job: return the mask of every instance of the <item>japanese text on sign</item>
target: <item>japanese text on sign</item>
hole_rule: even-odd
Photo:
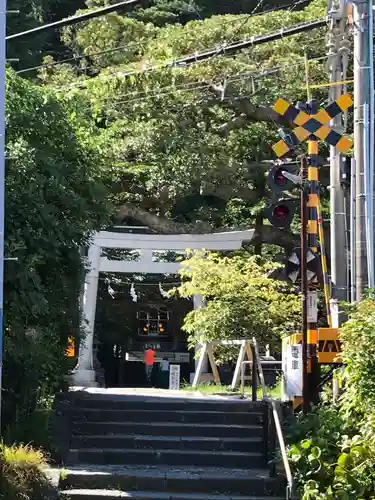
[[[172,390],[179,390],[180,388],[180,365],[170,365],[169,378],[169,389]]]
[[[294,344],[289,346],[288,344],[284,361],[285,385],[285,392],[288,397],[302,396],[302,344]]]

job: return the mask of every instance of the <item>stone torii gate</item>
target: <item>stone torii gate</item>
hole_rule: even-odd
[[[187,249],[198,250],[227,251],[240,249],[243,243],[251,241],[255,230],[248,230],[207,234],[178,234],[172,235],[121,233],[102,231],[94,235],[93,241],[88,251],[88,262],[89,270],[86,274],[83,297],[83,310],[84,328],[86,332],[86,339],[80,344],[78,363],[73,372],[73,385],[81,387],[92,387],[96,386],[93,358],[94,330],[99,276],[99,272],[126,273],[177,274],[181,265],[179,262],[156,262],[152,259],[154,254],[161,251],[183,251]],[[111,260],[101,255],[104,248],[136,250],[140,253],[139,261],[121,260]],[[194,296],[194,309],[203,306],[199,296]]]

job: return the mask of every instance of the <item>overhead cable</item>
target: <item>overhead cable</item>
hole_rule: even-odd
[[[25,31],[6,36],[6,41],[23,38],[51,29],[64,27],[65,26],[72,25],[108,14],[114,12],[131,7],[138,4],[142,0],[128,0],[112,5],[97,9],[89,12],[74,16],[51,23],[47,24]]]
[[[46,63],[31,67],[21,69],[16,72],[18,74],[22,74],[40,69],[53,67],[70,62],[75,62],[83,59],[107,54],[143,46],[147,45],[147,40],[142,42],[137,42],[131,43],[117,47],[95,52],[85,54],[81,54],[57,61],[54,61],[50,63]],[[297,5],[305,3],[310,0],[298,0],[295,2],[284,6],[280,6],[275,8],[260,12],[255,12],[263,2],[265,0],[260,0],[257,5],[252,11],[251,13],[244,16],[240,20],[244,21],[242,25],[237,29],[236,29],[234,34],[241,30],[248,20],[259,15],[268,14],[289,7],[288,11],[292,11]],[[237,19],[222,23],[224,25],[239,21]],[[231,44],[233,41],[233,37],[232,35],[230,42]]]
[[[247,48],[267,43],[305,32],[322,27],[326,26],[325,18],[299,24],[286,28],[284,28],[272,33],[264,35],[254,36],[249,39],[233,43],[228,45],[224,44],[218,48],[214,48],[163,64],[151,66],[147,68],[125,72],[118,71],[104,76],[110,78],[134,76],[141,74],[148,73],[162,69],[173,68],[183,68],[196,63],[208,60],[221,55],[230,55]],[[64,88],[58,89],[58,91],[65,91],[72,88],[83,87],[87,85],[88,81],[70,85]]]
[[[156,98],[173,94],[177,92],[191,92],[198,90],[209,89],[214,82],[208,83],[203,83],[201,80],[179,85],[166,86],[153,91],[137,91],[125,94],[121,94],[114,100],[110,97],[100,104],[103,106],[107,105],[107,100],[111,106],[111,109],[115,110],[117,106],[129,104],[135,102],[137,103],[146,101],[149,99]],[[252,78],[258,80],[281,72],[285,70],[297,67],[305,64],[304,60],[302,60],[297,63],[277,66],[274,68],[264,68],[254,72],[241,72],[228,76],[228,83],[232,83]],[[326,59],[328,56],[322,56],[309,59],[309,61],[318,61]],[[251,96],[241,96],[244,97],[253,97]]]

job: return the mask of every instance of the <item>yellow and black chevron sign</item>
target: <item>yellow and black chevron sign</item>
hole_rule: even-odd
[[[293,142],[297,143],[307,139],[316,140],[323,140],[335,147],[342,153],[347,153],[352,146],[352,141],[348,138],[336,132],[326,125],[331,119],[350,108],[353,104],[353,100],[349,94],[344,94],[335,101],[328,105],[325,109],[320,109],[316,115],[310,115],[303,111],[301,111],[283,99],[278,99],[272,108],[286,119],[298,125],[291,133]],[[271,147],[278,157],[285,155],[291,148],[284,140],[281,140]]]

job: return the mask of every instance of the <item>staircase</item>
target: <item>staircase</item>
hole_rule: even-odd
[[[252,403],[238,400],[174,398],[147,396],[80,393],[71,411],[71,437],[66,469],[61,475],[60,484],[61,497],[65,500],[96,500],[124,498],[134,498],[140,500],[249,500],[285,499],[285,484],[280,478],[271,478],[267,464],[267,407],[261,403]]]

